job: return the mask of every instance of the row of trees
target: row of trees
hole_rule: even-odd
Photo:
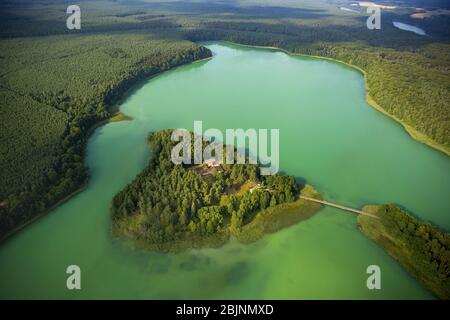
[[[407,267],[441,298],[446,299],[450,299],[450,235],[442,232],[429,223],[420,222],[402,209],[394,205],[386,205],[379,208],[379,213],[382,218],[382,222],[390,237],[399,242],[398,246],[405,256]]]

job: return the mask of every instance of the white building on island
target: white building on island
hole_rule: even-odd
[[[218,159],[213,158],[209,158],[209,159],[204,160],[204,164],[210,168],[219,167],[221,165],[220,161],[216,160]]]

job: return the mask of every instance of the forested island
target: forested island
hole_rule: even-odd
[[[362,232],[368,237],[376,242],[381,246],[393,257],[412,275],[416,278],[441,299],[450,299],[450,235],[441,231],[430,223],[421,222],[399,207],[395,205],[382,205],[380,206],[366,206],[363,210],[372,214],[377,215],[380,219],[375,219],[362,215],[358,215],[358,223]]]
[[[208,162],[198,165],[174,164],[171,159],[171,151],[176,143],[171,140],[172,129],[149,133],[148,140],[152,150],[152,156],[147,166],[133,181],[113,198],[111,210],[113,235],[130,240],[139,247],[160,251],[177,251],[190,248],[221,246],[232,235],[242,242],[252,242],[269,233],[298,222],[311,216],[321,208],[320,204],[300,199],[299,193],[313,197],[321,197],[310,185],[300,186],[292,176],[279,175],[261,176],[259,168],[256,164],[215,164],[211,166]]]

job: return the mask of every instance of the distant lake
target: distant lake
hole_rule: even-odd
[[[419,35],[425,36],[426,34],[424,30],[420,28],[407,24],[399,22],[393,22],[393,24],[396,28],[407,31],[413,32]]]

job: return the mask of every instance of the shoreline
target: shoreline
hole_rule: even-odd
[[[389,113],[379,105],[369,93],[370,89],[367,82],[367,72],[361,68],[343,61],[328,57],[289,52],[288,50],[272,46],[263,46],[242,44],[224,40],[218,40],[220,41],[231,44],[244,47],[260,49],[267,49],[282,52],[290,56],[301,56],[326,60],[345,65],[360,72],[363,75],[365,87],[365,99],[368,105],[401,125],[411,138],[436,150],[450,156],[450,150],[443,145],[439,144],[424,134],[398,118],[396,116]]]
[[[52,211],[69,200],[73,197],[82,192],[86,189],[88,183],[87,179],[80,187],[64,197],[60,200],[53,204],[52,206],[35,216],[31,219],[18,226],[14,229],[4,235],[0,239],[0,245],[4,244],[7,241],[11,239],[21,231],[27,227]]]
[[[120,107],[121,102],[126,97],[144,81],[147,81],[167,71],[173,70],[179,67],[188,65],[208,60],[213,56],[192,61],[188,63],[177,65],[157,73],[139,81],[123,92],[125,93],[114,103],[107,107],[108,111],[111,112],[109,117],[94,124],[86,130],[86,142],[85,149],[86,149],[88,140],[95,131],[97,129],[112,122],[131,121],[133,120],[133,118],[121,112]],[[7,241],[11,239],[22,230],[46,215],[72,198],[86,190],[89,182],[90,168],[88,168],[88,177],[79,188],[68,194],[61,199],[32,218],[0,237],[0,245],[3,245]],[[83,156],[83,163],[85,160],[85,156]]]
[[[89,180],[89,175],[88,177],[79,188],[78,188],[61,199],[45,210],[32,218],[4,235],[0,239],[0,245],[7,241],[14,236],[20,231],[30,225],[57,208],[62,205],[73,197],[83,192],[87,188]],[[88,140],[95,131],[98,128],[109,123],[115,122],[126,121],[132,120],[132,118],[124,114],[119,111],[116,111],[108,118],[100,121],[96,123],[89,128],[86,133],[86,139]]]
[[[180,238],[173,241],[161,242],[154,243],[139,239],[133,238],[132,234],[122,233],[117,225],[111,224],[111,233],[113,238],[123,242],[132,248],[139,249],[150,252],[165,253],[179,253],[191,250],[214,248],[219,248],[225,245],[233,238],[240,243],[245,245],[253,243],[263,238],[268,235],[275,233],[301,223],[317,214],[323,209],[324,205],[317,203],[311,202],[301,198],[300,195],[307,195],[314,197],[322,198],[319,192],[311,185],[305,184],[296,199],[291,202],[280,203],[273,207],[267,207],[256,212],[252,221],[238,229],[234,229],[230,224],[223,226],[221,230],[216,233],[206,236],[202,236],[185,234]],[[126,223],[126,220],[119,222]]]
[[[213,54],[209,57],[203,58],[189,62],[173,66],[144,78],[136,82],[123,92],[123,94],[113,103],[108,107],[108,111],[116,115],[120,113],[129,118],[128,120],[132,120],[132,117],[125,114],[120,111],[120,106],[129,96],[131,94],[142,85],[147,81],[149,81],[162,74],[169,71],[172,71],[180,67],[207,61],[213,58]]]
[[[364,210],[379,217],[379,219],[369,219],[361,215],[357,217],[357,225],[360,232],[368,239],[374,242],[388,254],[409,274],[414,278],[428,291],[441,300],[448,300],[450,297],[450,289],[448,286],[448,278],[439,266],[435,269],[429,268],[436,256],[431,257],[426,256],[427,246],[436,241],[446,250],[445,242],[447,244],[450,235],[443,230],[439,226],[415,217],[411,214],[398,206],[381,204],[382,205],[364,205]],[[413,225],[417,229],[421,228],[426,232],[423,234],[416,233],[412,236],[400,228],[399,222],[401,222]],[[442,259],[438,262],[443,266],[448,265],[449,259],[442,255]],[[428,234],[425,238],[424,234]]]

